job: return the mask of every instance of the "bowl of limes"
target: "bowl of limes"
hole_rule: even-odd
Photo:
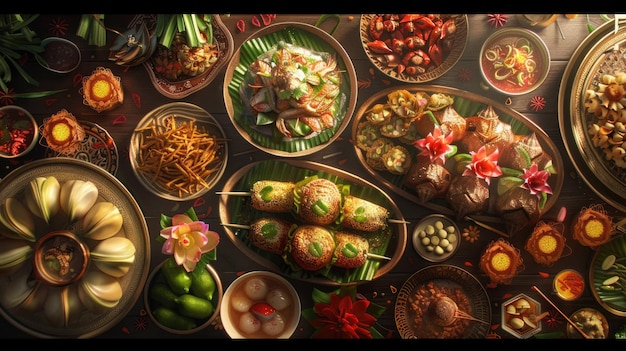
[[[176,263],[172,256],[156,266],[147,279],[144,291],[144,302],[149,316],[154,323],[163,330],[173,334],[193,334],[212,324],[218,317],[223,294],[222,283],[216,270],[208,263],[204,264],[198,263],[193,271],[187,272],[183,266]]]

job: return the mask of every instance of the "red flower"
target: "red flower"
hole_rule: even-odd
[[[332,293],[330,296],[330,304],[320,302],[314,305],[314,310],[319,317],[311,322],[312,327],[319,328],[313,338],[366,339],[373,339],[372,335],[369,329],[376,322],[376,318],[367,312],[370,302],[368,299],[360,299],[353,302],[349,295],[342,296]]]
[[[548,181],[550,174],[547,170],[538,171],[538,165],[533,163],[529,170],[524,169],[524,173],[521,177],[524,181],[521,187],[529,190],[531,194],[536,194],[539,196],[543,192],[550,194],[552,194],[552,191]]]
[[[434,128],[433,132],[429,133],[425,138],[414,141],[413,145],[422,150],[419,155],[429,156],[431,161],[433,161],[438,158],[441,159],[442,163],[446,162],[446,154],[454,150],[450,145],[453,140],[452,131],[445,136],[442,133],[440,128],[437,124]]]
[[[499,155],[499,151],[497,148],[489,155],[487,155],[485,146],[483,146],[476,152],[469,152],[472,156],[472,161],[468,164],[466,169],[463,174],[464,176],[474,174],[479,178],[484,179],[488,185],[492,177],[497,177],[502,175],[501,168],[497,164]]]

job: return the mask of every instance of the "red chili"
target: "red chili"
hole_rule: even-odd
[[[245,21],[241,19],[237,21],[236,26],[240,33],[245,31]]]
[[[252,16],[251,21],[252,24],[257,27],[261,27],[261,24],[257,16]]]
[[[137,108],[141,108],[141,99],[140,95],[136,93],[132,93],[132,99],[134,103]]]
[[[58,100],[59,99],[53,98],[49,98],[45,100],[45,105],[49,107],[50,106],[54,105]]]
[[[73,86],[75,87],[80,84],[82,83],[83,78],[82,74],[78,73],[76,73],[73,78]]]
[[[545,272],[539,272],[539,275],[544,278],[548,278],[549,276],[549,274]]]
[[[121,124],[125,123],[127,119],[125,115],[118,115],[113,121],[113,125]]]
[[[465,261],[464,264],[466,267],[473,267],[473,263],[468,261]]]
[[[271,24],[273,19],[275,16],[276,15],[268,14],[260,14],[263,24],[266,26]]]
[[[194,201],[193,206],[194,208],[199,207],[205,204],[205,202],[204,198],[200,197],[201,198],[198,198]]]

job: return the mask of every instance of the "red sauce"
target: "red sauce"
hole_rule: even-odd
[[[502,91],[513,94],[519,94],[528,92],[534,89],[539,82],[544,68],[544,58],[540,52],[538,44],[527,39],[516,36],[505,36],[496,39],[486,45],[482,53],[480,60],[481,66],[484,76],[492,86]]]
[[[73,45],[64,41],[57,40],[53,40],[46,45],[43,57],[50,69],[62,72],[69,72],[79,64],[79,53]]]

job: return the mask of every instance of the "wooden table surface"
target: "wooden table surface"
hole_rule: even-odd
[[[236,248],[220,225],[218,197],[212,190],[203,197],[204,203],[168,201],[153,195],[144,188],[134,175],[127,157],[131,132],[143,115],[159,106],[176,100],[163,96],[153,86],[143,66],[127,68],[117,66],[107,60],[108,48],[89,45],[75,34],[79,15],[43,15],[32,26],[42,38],[53,35],[50,29],[53,20],[62,20],[70,26],[63,36],[76,42],[82,49],[82,62],[77,70],[69,74],[57,74],[46,71],[31,59],[25,67],[40,81],[40,86],[35,88],[25,83],[16,75],[11,85],[19,92],[54,89],[67,89],[66,93],[58,94],[53,97],[33,99],[19,98],[14,103],[29,110],[40,121],[63,108],[73,113],[78,119],[97,123],[111,134],[119,150],[120,160],[116,176],[129,190],[139,204],[147,221],[151,238],[158,236],[160,215],[179,213],[196,204],[196,210],[210,226],[221,234],[217,260],[213,264],[218,271],[225,289],[242,272],[264,269]],[[557,22],[544,28],[532,28],[548,45],[551,57],[550,73],[544,83],[534,92],[519,96],[508,96],[483,88],[478,67],[479,50],[486,38],[497,29],[487,21],[487,14],[469,14],[469,41],[462,57],[454,67],[440,78],[424,84],[451,87],[482,95],[500,103],[505,103],[540,126],[556,145],[564,161],[565,182],[556,203],[543,219],[555,219],[560,208],[566,207],[565,234],[572,253],[549,267],[536,265],[526,250],[521,250],[526,268],[510,284],[486,288],[491,303],[492,315],[489,338],[514,338],[501,328],[501,302],[522,292],[541,302],[544,311],[557,312],[530,287],[534,284],[550,297],[564,313],[569,315],[580,307],[593,307],[603,312],[610,322],[610,338],[626,322],[626,318],[613,315],[598,304],[587,286],[582,297],[572,303],[560,300],[551,292],[552,277],[562,269],[571,268],[583,273],[587,277],[593,250],[582,246],[572,239],[571,223],[580,210],[593,204],[602,204],[611,215],[621,219],[624,215],[597,196],[578,174],[568,155],[559,130],[558,93],[565,68],[574,51],[589,33],[585,14],[572,19],[559,15]],[[214,189],[220,191],[229,175],[248,163],[274,157],[256,149],[241,137],[229,119],[223,100],[224,69],[206,88],[180,100],[195,104],[209,111],[221,124],[229,140],[229,157],[226,172]],[[392,271],[379,279],[358,285],[358,293],[387,308],[376,326],[387,338],[400,338],[394,319],[394,307],[398,290],[413,273],[432,264],[421,258],[408,241],[403,257]],[[403,84],[387,77],[377,70],[369,60],[360,44],[359,27],[360,15],[342,14],[334,36],[344,47],[354,64],[358,80],[363,83],[358,90],[357,108],[371,96],[382,89]],[[110,68],[121,80],[126,96],[123,106],[99,114],[83,104],[75,74],[86,76],[99,66]],[[348,127],[337,140],[320,152],[301,158],[339,168],[380,186],[360,163],[350,142],[352,127]],[[151,323],[145,313],[144,303],[141,297],[133,309],[117,324],[96,338],[167,338],[175,336],[164,332]],[[491,241],[498,239],[499,235],[481,228],[480,240],[472,244],[466,241],[454,257],[444,263],[458,266],[474,274],[485,287],[489,279],[477,268],[481,253]],[[220,15],[233,36],[236,48],[257,29],[251,22],[252,14]],[[408,231],[423,217],[433,212],[388,191],[409,222]],[[292,280],[300,295],[303,308],[312,307],[311,295],[313,288],[331,292],[333,287]],[[0,177],[24,163],[44,155],[40,148],[16,162],[0,161]],[[315,24],[321,15],[314,14],[298,15],[278,14],[273,22],[299,22]],[[30,337],[5,320],[0,318],[0,337]],[[106,26],[123,31],[132,15],[106,15]],[[188,338],[228,338],[222,329],[211,326]],[[542,332],[555,337],[564,337],[567,323],[560,317],[561,323],[549,326],[544,323]],[[293,338],[309,338],[313,331],[308,322],[302,318]],[[151,248],[151,268],[166,258],[160,253],[162,247],[153,241]],[[536,111],[529,102],[533,96],[545,97],[545,107]],[[530,230],[510,239],[513,244],[521,248]],[[330,32],[336,23],[332,18],[319,26]],[[604,23],[598,14],[588,18],[595,27]],[[504,27],[521,27],[513,14]],[[235,26],[240,19],[247,23],[244,33]],[[118,124],[113,121],[123,114],[126,118],[126,123]],[[471,223],[458,221],[459,228],[465,228]],[[466,73],[465,79],[460,78],[460,72]]]

